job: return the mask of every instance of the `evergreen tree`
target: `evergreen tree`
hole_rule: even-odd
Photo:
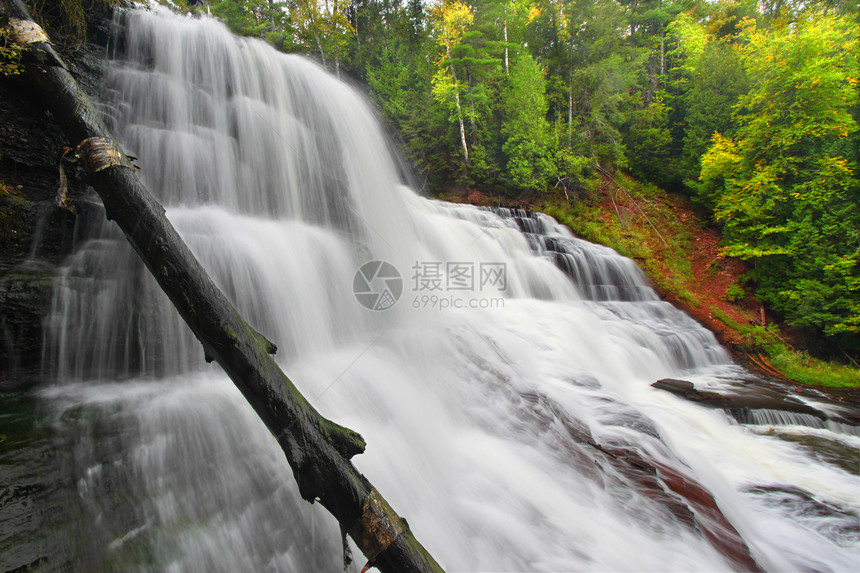
[[[507,171],[516,187],[529,190],[544,190],[555,173],[548,123],[546,119],[547,109],[543,71],[526,50],[516,55],[510,70],[510,83],[503,93],[503,106],[505,114],[502,130],[505,139],[503,150],[507,158]]]
[[[669,43],[673,46],[668,53],[669,60],[674,62],[670,70],[671,80],[668,87],[674,93],[673,108],[675,123],[683,129],[673,134],[677,158],[672,164],[679,181],[695,193],[694,199],[712,210],[715,202],[697,182],[700,169],[700,158],[708,150],[713,134],[718,133],[731,137],[735,133],[734,109],[739,97],[748,91],[749,84],[735,37],[721,38],[717,36],[689,13],[680,13],[669,27]]]
[[[571,26],[572,59],[571,92],[573,134],[572,149],[578,154],[591,156],[596,162],[609,166],[627,166],[627,156],[623,140],[622,128],[628,121],[635,101],[630,94],[642,90],[645,84],[644,65],[648,56],[647,50],[630,45],[626,32],[628,27],[619,25],[627,20],[621,6],[611,0],[583,1],[577,3]]]

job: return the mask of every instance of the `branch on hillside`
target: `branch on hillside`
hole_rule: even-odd
[[[606,181],[614,185],[623,192],[634,205],[636,208],[643,216],[664,244],[668,246],[668,244],[654,224],[624,187],[619,184],[611,175],[609,172],[598,165],[595,165],[596,170],[603,176]],[[613,205],[615,205],[614,197],[613,199]],[[610,197],[611,195],[611,189],[610,191]]]

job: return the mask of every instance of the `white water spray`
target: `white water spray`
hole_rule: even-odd
[[[572,236],[549,217],[430,202],[404,187],[375,119],[355,91],[300,57],[279,54],[260,42],[234,38],[213,19],[192,20],[162,12],[135,11],[125,15],[119,34],[120,53],[105,78],[104,109],[128,153],[137,157],[145,182],[167,208],[169,217],[214,279],[250,323],[278,345],[280,365],[322,414],[363,434],[369,449],[353,461],[383,493],[439,562],[451,571],[722,571],[733,566],[698,529],[684,522],[667,503],[643,491],[596,446],[626,450],[694,477],[710,490],[761,566],[775,570],[855,570],[857,563],[860,477],[790,439],[738,424],[722,412],[702,409],[649,386],[657,378],[682,377],[707,385],[744,375],[707,330],[655,295],[633,262]],[[80,523],[91,535],[72,560],[81,568],[166,571],[338,571],[343,565],[336,523],[322,508],[301,502],[283,453],[221,370],[204,362],[202,349],[116,230],[107,224],[99,239],[90,241],[72,257],[55,299],[50,361],[59,384],[43,392],[59,430],[75,437],[66,458],[80,498]],[[399,301],[386,311],[367,310],[353,295],[355,271],[372,259],[390,262],[404,279]],[[816,435],[857,455],[860,439],[819,428]]]

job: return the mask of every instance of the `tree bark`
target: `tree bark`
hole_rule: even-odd
[[[9,25],[18,44],[23,48],[22,62],[25,74],[58,121],[104,204],[107,218],[116,222],[202,345],[207,358],[214,360],[224,369],[278,441],[289,462],[303,498],[312,503],[318,500],[339,520],[343,531],[351,536],[370,562],[384,572],[443,570],[414,537],[405,521],[400,518],[372,485],[348,459],[364,451],[365,443],[361,436],[322,417],[301,394],[270,356],[277,348],[249,325],[213,282],[166,217],[163,208],[140,182],[135,168],[112,139],[87,95],[81,90],[41,29],[35,25],[21,0],[0,0],[3,23]]]
[[[469,96],[470,114],[470,123],[472,139],[472,146],[476,145],[478,142],[478,136],[476,122],[476,111],[473,90],[473,86],[470,67],[467,66],[466,70],[467,76],[467,92]]]
[[[508,35],[508,31],[507,8],[505,4],[504,11],[504,32],[505,52],[504,58],[505,70],[505,74],[509,76],[509,58]]]
[[[468,170],[469,158],[469,153],[466,140],[464,123],[460,97],[460,92],[457,75],[452,61],[451,48],[446,31],[446,38],[445,45],[449,68],[455,87],[454,94],[459,126],[461,144],[464,155],[464,165]]]
[[[568,93],[569,98],[568,105],[568,128],[567,132],[568,148],[572,150],[573,114],[573,68],[570,64],[568,71],[569,78]]]

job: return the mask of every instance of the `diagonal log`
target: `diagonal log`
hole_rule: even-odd
[[[214,283],[166,217],[163,208],[142,184],[133,165],[113,140],[87,95],[82,91],[40,27],[34,23],[21,0],[0,0],[3,27],[21,49],[24,72],[69,139],[92,184],[104,203],[107,219],[115,221],[202,345],[205,353],[224,369],[278,441],[289,462],[303,498],[312,503],[317,500],[337,518],[343,531],[351,536],[372,565],[385,572],[438,572],[443,570],[412,534],[406,522],[399,517],[374,487],[349,461],[352,456],[364,451],[365,444],[361,436],[322,417],[301,394],[272,358],[275,346],[251,328]]]

